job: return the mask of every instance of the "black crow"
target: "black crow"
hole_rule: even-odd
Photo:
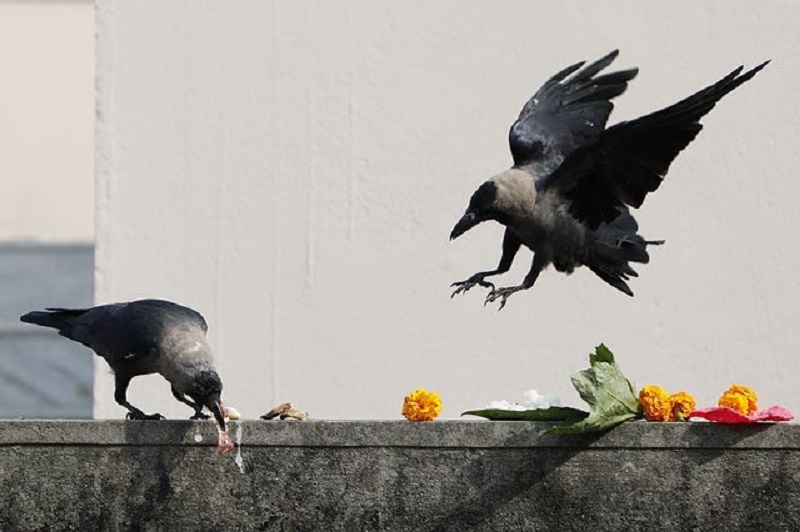
[[[648,263],[647,246],[664,242],[646,240],[637,234],[638,226],[627,207],[640,208],[647,194],[657,189],[675,158],[703,129],[699,121],[720,99],[759,72],[768,61],[742,74],[741,66],[714,84],[669,107],[631,121],[622,122],[606,129],[606,122],[613,108],[612,99],[622,94],[638,72],[636,68],[599,75],[618,55],[615,51],[582,69],[583,61],[568,67],[550,78],[525,105],[509,133],[509,141],[514,163],[513,167],[483,183],[471,197],[468,208],[451,232],[451,241],[483,221],[494,220],[505,226],[501,259],[496,269],[477,273],[465,281],[454,283],[453,297],[479,284],[490,289],[485,303],[500,300],[501,310],[512,293],[532,287],[541,271],[552,263],[557,271],[569,273],[583,264],[609,284],[628,295],[634,295],[625,281],[637,275],[628,262]],[[508,271],[517,252],[523,244],[534,253],[531,268],[520,285],[498,289],[485,278]]]
[[[212,413],[222,430],[226,429],[224,411],[221,403],[222,383],[213,363],[213,357],[206,335],[208,327],[202,315],[194,310],[169,301],[146,299],[126,303],[108,304],[86,309],[48,308],[44,311],[35,311],[21,316],[20,321],[57,329],[60,335],[85,345],[107,361],[115,375],[115,401],[128,409],[127,419],[164,419],[160,414],[147,415],[127,401],[126,390],[132,378],[139,375],[159,373],[170,383],[174,397],[196,410],[191,419],[207,419],[208,415],[201,413],[204,406]]]

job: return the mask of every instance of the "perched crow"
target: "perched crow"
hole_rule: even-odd
[[[657,189],[677,154],[693,140],[702,128],[699,121],[724,96],[759,72],[768,61],[742,74],[741,66],[716,83],[669,107],[634,120],[620,123],[606,129],[606,122],[613,108],[611,100],[624,92],[639,70],[633,69],[597,75],[616,58],[618,50],[581,69],[583,62],[568,67],[550,78],[525,105],[509,133],[509,141],[514,163],[513,167],[483,183],[473,194],[465,213],[452,230],[450,238],[454,239],[483,221],[494,220],[505,226],[501,259],[496,269],[477,273],[465,281],[454,283],[453,297],[479,284],[490,289],[485,303],[499,300],[501,310],[510,294],[533,287],[540,272],[552,263],[557,270],[568,274],[583,264],[609,284],[628,295],[634,295],[625,281],[637,275],[628,262],[648,263],[647,246],[664,242],[646,240],[637,234],[638,226],[627,207],[640,208],[647,194]],[[485,278],[509,271],[517,252],[523,244],[534,253],[531,267],[521,285],[498,289]]]
[[[221,429],[225,430],[224,410],[221,404],[222,383],[215,369],[211,350],[206,337],[207,325],[201,314],[189,308],[168,301],[147,299],[125,303],[109,304],[86,309],[49,308],[45,311],[34,311],[22,316],[20,321],[57,329],[60,335],[80,343],[93,350],[107,362],[115,374],[115,401],[129,410],[127,419],[163,419],[160,414],[147,415],[127,401],[126,391],[131,379],[139,375],[159,373],[170,383],[174,397],[196,410],[191,419],[208,419],[202,412],[203,406],[212,412]]]

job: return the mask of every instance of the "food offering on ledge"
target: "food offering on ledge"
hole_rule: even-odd
[[[729,424],[744,424],[760,422],[779,422],[792,420],[794,416],[792,412],[782,406],[773,406],[762,410],[758,410],[758,398],[756,392],[751,388],[745,385],[733,384],[723,394],[718,401],[718,406],[691,411],[689,417],[697,417],[718,423]]]
[[[277,418],[281,420],[290,419],[294,419],[299,421],[303,421],[307,420],[309,416],[307,412],[300,411],[294,408],[291,403],[286,402],[279,405],[260,417],[260,419],[267,420],[271,420]]]
[[[524,403],[510,403],[506,401],[494,401],[485,409],[467,411],[462,414],[479,416],[495,421],[554,421],[560,423],[543,432],[556,435],[563,435],[608,430],[623,422],[644,419],[649,422],[688,422],[692,418],[700,418],[724,424],[791,421],[795,415],[781,405],[759,410],[755,391],[747,386],[734,384],[721,396],[716,407],[697,409],[695,398],[685,390],[671,394],[658,385],[649,384],[636,393],[634,384],[625,376],[616,362],[613,352],[601,343],[589,357],[590,367],[571,376],[573,385],[580,396],[589,406],[589,412],[561,406],[558,399],[540,395],[534,390],[527,391]]]

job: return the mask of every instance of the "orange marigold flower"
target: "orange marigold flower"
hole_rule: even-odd
[[[718,402],[718,407],[726,407],[746,416],[748,413],[748,402],[746,396],[728,391],[726,391],[720,398]]]
[[[684,391],[669,395],[670,411],[669,421],[681,421],[688,420],[689,413],[695,410],[696,402],[694,397],[690,394]]]
[[[442,409],[442,402],[438,393],[420,388],[415,390],[405,397],[402,411],[402,415],[407,419],[411,421],[430,421],[436,418],[440,413]]]
[[[740,394],[747,398],[748,406],[748,410],[747,415],[751,414],[758,410],[758,398],[756,392],[751,388],[745,385],[732,384],[728,390],[735,393]]]
[[[734,384],[722,395],[718,402],[718,406],[730,408],[744,415],[749,415],[753,413],[758,409],[757,400],[757,396],[754,390],[747,386]]]
[[[669,421],[671,414],[671,406],[669,394],[662,388],[656,385],[646,385],[640,392],[639,397],[639,401],[644,413],[645,419],[649,421]]]

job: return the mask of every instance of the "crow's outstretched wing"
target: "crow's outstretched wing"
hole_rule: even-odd
[[[523,166],[534,163],[540,166],[538,174],[544,176],[552,171],[574,150],[595,142],[603,131],[613,106],[610,100],[626,91],[628,81],[636,76],[638,69],[632,69],[596,76],[616,58],[618,51],[614,51],[604,57],[580,70],[584,63],[578,63],[566,68],[549,79],[524,106],[518,118],[509,130],[509,142],[515,166]]]
[[[701,132],[700,119],[710,111],[721,98],[754,76],[766,65],[768,61],[742,74],[741,66],[716,83],[673,105],[635,120],[620,123],[604,131],[595,144],[580,148],[567,157],[554,173],[543,181],[541,186],[558,192],[569,202],[572,214],[593,229],[615,218],[620,211],[616,208],[624,204],[637,208],[642,204],[647,194],[658,189],[674,158]]]

